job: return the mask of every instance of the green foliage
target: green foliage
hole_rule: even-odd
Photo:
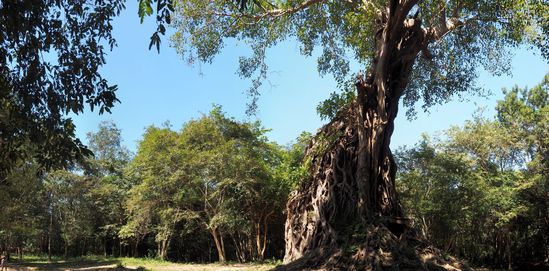
[[[354,90],[350,90],[345,92],[340,93],[334,92],[331,93],[329,98],[322,102],[317,106],[317,112],[321,118],[321,119],[325,120],[329,120],[333,119],[342,108],[348,105],[355,99],[355,95]]]
[[[138,16],[143,24],[145,17],[153,15],[153,2],[156,2],[156,19],[157,27],[156,31],[152,34],[149,46],[149,51],[154,45],[159,53],[160,47],[161,40],[160,35],[165,35],[166,29],[165,24],[171,24],[171,15],[174,11],[174,0],[138,0]]]
[[[44,188],[37,165],[31,164],[27,164],[11,172],[7,177],[9,185],[4,185],[0,191],[0,215],[6,219],[0,220],[0,244],[13,244],[20,247],[28,245],[36,238],[40,236],[40,230],[45,217],[43,211],[46,199]]]
[[[504,100],[497,102],[497,120],[489,120],[478,115],[462,127],[453,127],[447,130],[447,138],[433,143],[426,137],[416,146],[396,152],[401,172],[398,178],[398,185],[403,205],[413,219],[415,227],[448,252],[467,258],[472,262],[499,265],[530,262],[542,262],[547,256],[549,245],[546,235],[549,225],[543,217],[546,213],[549,187],[546,147],[547,121],[549,116],[547,76],[541,84],[531,89],[520,89],[516,87],[506,93]]]
[[[108,255],[149,255],[164,258],[203,261],[211,261],[216,252],[204,253],[212,248],[211,233],[225,240],[228,254],[237,249],[242,252],[234,258],[242,261],[259,260],[268,255],[280,257],[277,253],[283,245],[282,230],[285,216],[283,212],[290,190],[296,187],[306,172],[302,164],[304,150],[311,138],[311,134],[303,133],[292,146],[282,147],[267,141],[265,130],[259,122],[240,122],[226,116],[220,107],[214,107],[209,114],[185,124],[181,131],[173,131],[169,125],[147,128],[135,157],[122,145],[121,132],[112,122],[100,123],[97,131],[88,134],[89,144],[95,155],[69,169],[50,171],[44,175],[39,166],[31,162],[8,175],[6,188],[0,190],[0,215],[12,218],[1,221],[0,246],[8,246],[44,252],[44,241],[54,255],[71,257],[90,252]],[[147,247],[150,251],[142,251],[139,247]],[[265,245],[267,254],[261,252]]]
[[[305,161],[305,151],[312,138],[312,134],[306,132],[302,132],[295,142],[289,146],[280,150],[281,162],[275,169],[275,178],[283,182],[283,184],[286,188],[286,192],[295,190],[302,181],[308,176],[309,172],[307,163]],[[284,198],[288,195],[280,195]]]
[[[60,170],[50,173],[46,178],[46,191],[48,192],[50,203],[49,210],[58,223],[61,237],[64,244],[64,256],[68,256],[68,248],[73,245],[77,244],[78,240],[84,240],[92,237],[94,229],[94,219],[95,215],[93,206],[94,204],[92,193],[94,183],[92,179],[69,172]]]
[[[154,234],[156,242],[168,241],[177,236],[185,236],[189,239],[189,233],[208,232],[223,237],[229,235],[253,238],[255,223],[263,223],[274,213],[280,214],[284,204],[282,200],[288,193],[286,180],[274,178],[274,165],[280,163],[278,148],[266,141],[265,130],[257,123],[242,123],[225,116],[220,107],[214,107],[209,114],[198,119],[189,121],[179,133],[167,128],[149,127],[139,145],[138,152],[130,167],[139,183],[130,192],[126,207],[129,213],[128,223],[120,230],[121,237],[141,239],[148,234]]]
[[[77,251],[83,254],[92,249],[92,243],[106,254],[108,242],[115,242],[118,237],[118,232],[125,221],[124,204],[128,191],[132,185],[125,176],[125,166],[130,158],[130,154],[121,144],[120,130],[112,123],[101,123],[98,132],[88,134],[91,148],[97,154],[96,158],[89,158],[78,165],[66,170],[54,170],[44,173],[42,166],[29,159],[18,169],[12,171],[8,176],[4,187],[0,191],[0,214],[10,219],[3,220],[0,246],[29,250],[44,246],[44,242],[50,247],[52,253],[68,256],[75,256]]]
[[[94,187],[91,192],[94,203],[96,219],[95,224],[96,228],[94,234],[99,238],[103,239],[105,243],[118,237],[118,233],[125,220],[124,206],[129,190],[133,184],[131,179],[126,172],[126,169],[131,157],[131,153],[122,144],[121,130],[112,122],[101,122],[98,127],[98,132],[91,132],[87,134],[89,147],[93,152],[95,157],[87,160],[84,166],[86,175],[93,179],[95,183]]]
[[[249,110],[254,111],[260,86],[267,75],[268,66],[265,59],[269,48],[290,38],[296,39],[300,44],[301,54],[312,57],[314,51],[318,52],[318,70],[321,75],[332,74],[341,87],[349,76],[349,62],[356,61],[362,65],[370,64],[375,54],[375,37],[379,29],[375,22],[381,13],[388,5],[389,1],[297,1],[293,0],[275,1],[214,1],[187,0],[173,2],[173,15],[172,26],[176,31],[171,40],[179,53],[191,63],[198,61],[209,63],[221,51],[228,40],[235,40],[250,46],[252,55],[240,57],[239,76],[253,79],[248,93],[252,98]],[[421,100],[425,109],[432,105],[445,102],[455,94],[462,96],[479,91],[475,83],[479,66],[495,74],[507,73],[510,49],[525,44],[538,47],[547,58],[548,7],[544,1],[445,1],[432,0],[418,2],[407,15],[421,17],[423,30],[430,31],[440,26],[440,21],[453,18],[462,24],[443,36],[429,42],[423,52],[431,57],[419,58],[411,72],[410,84],[404,94],[404,105],[409,108],[409,116],[414,116],[413,105]],[[143,0],[140,5],[146,6],[140,14],[141,18],[149,14],[151,3],[164,3],[164,0]],[[165,22],[159,16],[160,23]],[[165,11],[159,12],[161,17]]]
[[[5,186],[0,191],[0,216],[6,218],[0,221],[0,246],[45,253],[45,242],[50,244],[54,255],[76,256],[90,253],[110,255],[156,256],[176,260],[207,262],[215,261],[216,253],[213,236],[223,240],[227,259],[243,261],[260,260],[264,257],[279,257],[284,245],[283,237],[284,209],[289,193],[309,174],[308,162],[304,160],[305,151],[313,139],[310,133],[302,133],[292,144],[283,147],[268,141],[265,135],[267,130],[258,122],[240,122],[228,116],[216,105],[209,114],[188,122],[176,132],[167,124],[161,127],[150,126],[146,129],[135,157],[122,145],[121,132],[114,123],[100,123],[97,132],[88,134],[91,149],[96,155],[69,170],[50,171],[45,174],[38,163],[28,160],[7,175]],[[497,105],[497,118],[488,119],[480,112],[462,126],[449,128],[442,139],[430,139],[427,135],[415,146],[398,150],[396,154],[400,170],[397,185],[402,203],[415,228],[447,253],[459,256],[476,264],[506,266],[510,258],[512,267],[527,268],[527,264],[543,264],[549,250],[547,214],[549,198],[548,134],[548,76],[541,84],[531,88],[511,88]],[[364,239],[366,229],[359,225],[346,225],[351,238]],[[160,261],[122,259],[122,264],[147,266]],[[338,134],[318,137],[320,149],[307,151],[318,152]],[[266,253],[260,257],[260,249],[266,244]],[[347,252],[354,252],[357,247],[346,247]]]
[[[124,168],[130,159],[131,154],[122,144],[121,130],[117,128],[116,124],[112,122],[101,122],[96,133],[91,132],[87,134],[89,148],[94,154],[94,159],[89,160],[98,163],[97,167],[105,172],[99,172],[100,175],[116,175],[121,176]]]
[[[98,107],[99,113],[108,112],[117,100],[115,93],[117,87],[109,84],[98,71],[105,62],[105,46],[112,48],[116,43],[111,34],[112,30],[111,20],[124,8],[124,1],[62,1],[44,0],[30,2],[4,1],[0,6],[0,20],[3,24],[0,39],[0,150],[2,157],[0,164],[0,181],[4,181],[7,173],[22,162],[34,158],[36,162],[48,169],[61,167],[90,154],[84,146],[75,136],[73,122],[65,117],[68,113],[80,114],[86,106],[92,110]]]

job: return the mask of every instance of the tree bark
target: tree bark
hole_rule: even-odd
[[[19,244],[18,249],[17,248],[19,260],[23,260],[23,245],[21,244]]]
[[[263,230],[264,228],[263,235],[263,242],[261,247],[260,252],[258,256],[259,257],[259,261],[263,261],[265,258],[265,253],[267,244],[268,226],[268,222],[267,224],[268,218],[275,212],[273,211],[269,212],[264,218],[263,223]]]
[[[161,259],[163,260],[167,260],[168,251],[171,241],[171,236],[169,236],[164,240],[162,242],[162,246]]]
[[[107,257],[107,235],[105,235],[103,242],[104,242],[103,245],[103,256],[106,257]]]
[[[219,262],[223,263],[226,261],[226,257],[224,245],[223,238],[219,232],[216,228],[212,228],[214,229],[211,229],[211,234],[214,240],[218,254],[218,258]]]
[[[262,245],[261,244],[261,231],[260,222],[259,220],[254,223],[255,225],[255,229],[256,245],[256,249],[257,259],[261,261],[262,260],[261,249]]]
[[[385,11],[376,20],[378,31],[375,39],[376,55],[367,74],[358,76],[356,81],[357,99],[341,111],[332,121],[323,127],[310,144],[305,154],[311,162],[309,178],[303,181],[297,191],[293,192],[287,205],[287,219],[285,227],[286,245],[285,264],[278,270],[320,269],[339,270],[360,269],[383,269],[384,265],[395,266],[404,261],[411,269],[426,269],[425,255],[429,254],[430,263],[441,267],[443,260],[440,251],[433,249],[425,250],[430,246],[406,226],[406,219],[402,219],[402,213],[395,187],[396,164],[389,146],[398,110],[398,103],[408,83],[414,62],[420,51],[426,47],[428,33],[422,28],[420,19],[406,17],[412,7],[418,1],[404,1],[392,0]],[[413,254],[404,252],[414,242]]]
[[[132,256],[135,257],[139,257],[138,252],[139,245],[140,239],[138,238],[137,237],[134,243]]]
[[[50,214],[50,218],[48,230],[48,262],[51,262],[52,260],[52,249],[51,245],[52,241],[53,220],[53,207]]]

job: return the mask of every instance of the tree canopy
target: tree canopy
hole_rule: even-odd
[[[100,68],[105,62],[105,52],[117,44],[112,36],[112,20],[124,7],[124,1],[62,1],[44,0],[42,1],[3,1],[0,5],[0,25],[2,29],[0,36],[0,151],[1,154],[0,182],[15,164],[31,156],[45,168],[65,165],[69,162],[90,154],[80,140],[75,137],[75,127],[71,120],[65,116],[69,113],[81,114],[86,107],[92,110],[97,109],[100,113],[108,112],[117,100],[115,93],[117,87],[108,83],[100,73]]]
[[[493,120],[478,114],[473,120],[467,121],[463,127],[453,127],[447,130],[445,139],[431,140],[426,137],[414,147],[401,149],[397,155],[401,171],[397,181],[402,200],[417,229],[432,240],[447,252],[466,258],[473,262],[512,267],[519,265],[525,266],[540,264],[548,259],[549,241],[545,233],[549,230],[547,208],[549,187],[546,140],[549,129],[547,125],[548,111],[547,75],[540,84],[532,88],[514,87],[510,90],[504,90],[506,96],[496,104],[497,116]]]
[[[190,62],[211,62],[229,40],[234,39],[249,45],[253,52],[251,56],[241,56],[238,74],[243,77],[254,79],[248,93],[252,96],[251,109],[255,109],[255,103],[262,80],[267,76],[267,64],[265,60],[269,48],[290,38],[295,38],[299,42],[301,53],[306,56],[318,55],[318,69],[321,74],[332,74],[343,87],[350,73],[349,62],[356,61],[366,66],[374,61],[376,46],[375,36],[381,35],[381,26],[394,2],[403,2],[399,19],[404,24],[414,24],[413,19],[420,19],[414,23],[422,30],[421,52],[423,56],[415,63],[409,85],[403,96],[404,104],[410,108],[418,101],[422,100],[424,108],[447,101],[453,94],[479,90],[475,82],[478,68],[482,67],[495,74],[509,72],[508,60],[513,48],[523,45],[537,46],[545,57],[549,56],[547,46],[549,6],[543,1],[510,1],[506,0],[490,1],[419,1],[415,0],[399,1],[353,1],[303,0],[271,1],[264,0],[210,1],[188,0],[184,1],[140,0],[140,6],[148,6],[149,13],[139,13],[142,17],[153,13],[152,3],[157,2],[160,8],[168,4],[174,11],[169,21],[157,16],[159,23],[169,22],[176,31],[171,40],[178,51]],[[169,11],[162,9],[158,13],[164,14]]]
[[[173,131],[168,127],[149,127],[139,145],[138,153],[130,166],[131,170],[140,182],[130,192],[127,207],[129,214],[129,222],[120,230],[121,236],[140,242],[148,235],[155,234],[155,240],[159,245],[158,256],[164,259],[168,257],[168,250],[177,235],[189,238],[188,234],[199,232],[211,236],[214,241],[219,261],[224,261],[228,258],[227,251],[230,246],[236,251],[237,259],[242,262],[251,259],[264,259],[271,222],[275,219],[280,219],[285,199],[289,192],[294,172],[292,166],[296,166],[292,155],[288,153],[288,158],[282,156],[283,151],[277,146],[266,142],[265,131],[258,123],[242,123],[225,116],[220,107],[215,107],[209,114],[185,124],[180,132]],[[226,244],[230,239],[234,245]]]

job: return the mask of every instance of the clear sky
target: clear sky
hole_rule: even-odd
[[[316,113],[316,106],[337,88],[331,76],[320,77],[317,71],[315,58],[307,58],[299,54],[298,43],[289,41],[268,50],[269,78],[262,88],[258,114],[252,118],[245,115],[246,104],[249,100],[244,93],[251,83],[236,76],[239,55],[248,55],[249,51],[245,45],[227,44],[222,53],[215,58],[212,64],[190,66],[170,47],[168,38],[164,37],[160,55],[154,50],[148,51],[149,38],[156,27],[151,17],[140,25],[135,3],[127,3],[127,9],[114,22],[114,35],[117,39],[118,47],[108,54],[102,73],[112,84],[117,84],[119,88],[117,95],[121,102],[114,107],[111,114],[100,115],[96,112],[89,112],[73,117],[77,128],[77,136],[85,141],[86,133],[97,130],[98,122],[105,120],[113,120],[121,130],[125,145],[134,152],[146,126],[159,125],[168,120],[174,129],[179,130],[185,122],[208,112],[213,104],[220,104],[228,115],[241,120],[261,120],[264,126],[272,130],[268,135],[270,139],[282,144],[288,144],[303,131],[315,132],[323,123]],[[495,94],[486,99],[476,97],[467,102],[455,101],[431,108],[429,113],[419,111],[416,120],[407,121],[402,108],[396,122],[392,142],[392,148],[404,145],[414,145],[419,139],[422,132],[432,133],[465,122],[480,105],[487,107],[486,114],[493,115],[496,101],[502,97],[501,88],[515,86],[533,86],[542,80],[549,67],[537,51],[518,50],[512,62],[513,76],[495,77],[482,73],[479,79],[479,85],[491,90]]]

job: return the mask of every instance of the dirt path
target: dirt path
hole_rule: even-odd
[[[142,270],[161,271],[266,271],[274,267],[269,265],[245,264],[229,264],[225,265],[215,264],[172,264],[156,266],[145,266],[140,268],[136,266],[126,266],[122,268],[116,264],[85,262],[80,262],[76,263],[72,262],[73,263],[26,263],[22,264],[16,263],[8,264],[8,271],[35,271],[39,270],[50,271],[117,271]]]

